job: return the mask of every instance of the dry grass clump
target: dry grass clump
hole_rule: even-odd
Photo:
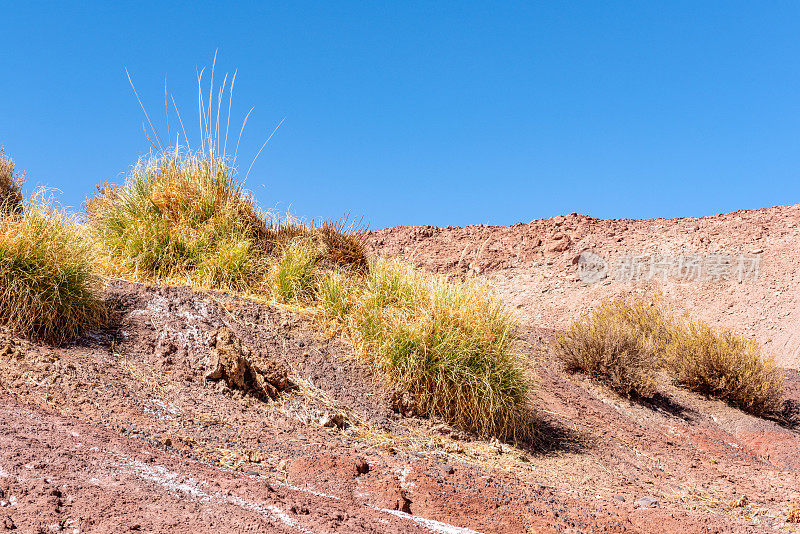
[[[22,181],[22,176],[16,175],[13,160],[5,154],[4,149],[0,147],[0,212],[7,214],[18,214],[22,212],[22,202],[23,200],[21,191]]]
[[[669,330],[667,326],[668,322],[662,309],[654,302],[620,298],[604,302],[593,312],[584,314],[570,325],[565,334],[556,338],[554,344],[556,354],[565,364],[567,370],[571,372],[580,371],[604,383],[622,395],[630,397],[647,397],[655,391],[655,376],[658,366],[658,347],[663,344]]]
[[[572,323],[565,334],[555,340],[555,352],[565,363],[567,370],[584,372],[626,396],[646,396],[654,393],[656,371],[664,367],[678,384],[691,390],[723,400],[736,407],[756,415],[766,415],[778,413],[783,407],[783,374],[771,356],[764,354],[758,344],[729,330],[715,330],[705,323],[673,317],[658,300],[639,300],[628,297],[603,302],[594,312],[584,314]]]
[[[699,393],[718,398],[747,412],[757,415],[767,415],[779,412],[783,405],[783,373],[772,357],[763,353],[758,343],[726,329],[717,331],[703,322],[690,321],[674,330],[673,338],[666,348],[666,367],[677,383]]]
[[[277,270],[274,281],[276,293],[284,300],[292,301],[308,293],[310,275],[316,264],[363,269],[367,257],[361,234],[341,224],[326,223],[307,226],[290,220],[268,223],[252,197],[234,180],[235,173],[226,160],[210,152],[196,153],[171,152],[139,161],[123,185],[115,188],[107,184],[98,188],[98,195],[87,202],[86,211],[95,237],[111,271],[137,278],[164,279],[184,279],[200,286],[241,290],[262,290],[273,264]]]
[[[336,273],[330,274],[319,285],[320,306],[328,317],[342,324],[347,334],[361,345],[363,355],[379,373],[387,378],[397,392],[411,395],[419,415],[440,417],[452,425],[483,435],[509,439],[526,440],[533,437],[532,414],[528,404],[528,384],[513,352],[513,321],[505,308],[486,288],[475,283],[455,283],[421,272],[397,262],[378,260],[372,264],[362,284],[354,284]]]
[[[109,263],[120,271],[137,277],[182,278],[205,286],[244,289],[258,239],[266,233],[266,226],[251,197],[234,181],[226,161],[204,153],[197,154],[172,152],[140,161],[134,168],[123,185],[116,188],[104,186],[96,197],[87,203],[87,214],[97,242]]]
[[[17,334],[43,341],[59,344],[75,339],[85,330],[104,324],[107,319],[107,310],[97,290],[100,284],[92,269],[91,251],[74,222],[42,202],[26,206],[22,215],[0,214],[0,322]]]

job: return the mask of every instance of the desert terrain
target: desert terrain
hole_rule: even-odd
[[[544,443],[523,445],[484,440],[436,421],[406,415],[353,357],[349,344],[314,327],[314,318],[293,308],[230,293],[108,279],[105,294],[114,307],[113,325],[61,348],[32,342],[3,331],[0,340],[0,530],[15,532],[435,532],[439,533],[606,532],[792,532],[800,529],[800,436],[793,417],[800,402],[800,298],[797,252],[800,241],[800,205],[683,219],[604,220],[573,214],[502,227],[398,227],[369,232],[371,254],[396,257],[433,272],[488,282],[512,309],[517,318],[516,349],[536,384],[534,399]],[[611,295],[660,293],[673,309],[737,331],[760,342],[786,370],[787,417],[765,420],[664,382],[651,401],[632,402],[581,376],[565,373],[551,353],[549,340],[574,318]],[[229,348],[286,370],[286,380],[272,381],[275,399],[256,396],[208,379],[207,354],[225,340]],[[607,262],[608,271],[597,276],[582,266],[587,251]]]

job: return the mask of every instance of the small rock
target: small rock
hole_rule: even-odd
[[[355,466],[358,474],[366,474],[369,470],[369,466],[365,459],[361,457],[357,457],[355,461]]]
[[[345,418],[343,414],[339,413],[334,413],[326,412],[322,417],[319,422],[320,426],[328,428],[344,428],[345,424]]]
[[[412,417],[419,414],[419,408],[415,396],[408,392],[394,391],[391,396],[391,406],[394,411],[406,417]]]
[[[447,425],[443,423],[442,423],[433,426],[431,431],[436,432],[444,435],[453,432],[453,429]]]
[[[259,472],[258,472],[254,470],[248,470],[244,473],[253,476],[260,476]]]
[[[444,464],[442,467],[442,471],[446,474],[452,474],[454,473],[454,469],[451,465],[447,464]]]
[[[288,466],[288,461],[287,459],[283,459],[278,463],[277,468],[280,471],[286,471]]]
[[[489,446],[490,451],[494,453],[495,454],[501,454],[505,451],[503,446],[497,438],[492,438],[492,439]]]
[[[635,502],[638,506],[655,508],[656,507],[660,507],[660,502],[655,498],[650,496],[646,496],[639,499]]]
[[[205,379],[210,380],[217,380],[224,379],[226,386],[242,391],[253,391],[258,397],[273,399],[277,398],[278,392],[291,388],[293,385],[288,377],[288,367],[281,362],[258,357],[258,364],[254,360],[256,355],[247,347],[242,342],[230,329],[223,327],[212,333],[210,339],[211,351],[207,356],[205,366],[206,370]]]
[[[626,498],[622,495],[613,495],[613,499],[623,502],[627,501],[626,500]]]
[[[733,500],[729,503],[731,507],[735,508],[746,507],[749,503],[749,501],[746,495],[745,495],[741,497]]]

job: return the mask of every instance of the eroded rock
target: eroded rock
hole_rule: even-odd
[[[212,332],[210,341],[211,349],[206,362],[206,379],[214,381],[222,379],[231,388],[253,393],[257,396],[275,399],[280,391],[290,389],[293,385],[288,376],[288,367],[281,362],[264,358],[256,358],[252,351],[228,328],[224,327]]]

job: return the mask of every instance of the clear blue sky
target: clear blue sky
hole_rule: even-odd
[[[245,168],[272,128],[285,116],[285,122],[255,164],[247,184],[264,206],[311,217],[337,217],[348,211],[366,217],[374,228],[404,224],[461,225],[475,223],[508,224],[575,211],[599,217],[665,217],[699,215],[800,202],[800,2],[704,2],[695,0],[680,2],[280,2],[83,2],[81,7],[63,7],[62,3],[4,2],[0,35],[0,142],[28,174],[30,186],[46,185],[61,190],[62,204],[77,209],[99,181],[118,182],[149,145],[141,132],[143,117],[123,71],[127,66],[145,103],[163,128],[163,82],[165,75],[190,131],[197,132],[195,68],[207,65],[218,48],[217,77],[238,68],[232,120],[238,126],[250,106],[255,106],[240,149]]]

